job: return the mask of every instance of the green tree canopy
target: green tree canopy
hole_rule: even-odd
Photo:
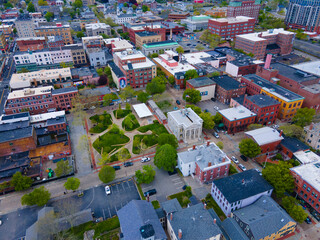
[[[177,53],[179,54],[183,54],[184,52],[184,50],[182,46],[179,46],[176,50]]]
[[[33,182],[31,178],[27,176],[24,176],[20,173],[22,172],[16,172],[13,176],[11,182],[14,187],[15,187],[15,191],[21,191],[27,189],[31,187],[32,183]]]
[[[148,93],[142,91],[140,92],[139,92],[137,96],[137,100],[143,103],[146,103],[148,99],[149,95]]]
[[[160,77],[154,77],[151,82],[147,84],[146,88],[146,92],[151,95],[163,93],[165,91],[166,87],[164,79]]]
[[[136,92],[131,86],[128,86],[122,89],[121,90],[120,94],[119,95],[121,99],[125,100],[129,98],[131,98],[135,96]]]
[[[48,5],[47,1],[43,0],[38,0],[38,5],[41,6],[47,6]]]
[[[191,103],[195,104],[200,101],[201,101],[201,95],[199,90],[193,89],[186,89],[183,94],[183,99],[188,102]]]
[[[166,144],[170,144],[171,145],[176,149],[178,146],[178,141],[174,135],[172,134],[167,133],[163,133],[158,136],[158,145],[161,146]]]
[[[116,173],[115,175],[115,169],[112,167],[108,165],[102,167],[99,173],[99,178],[103,183],[107,183],[112,181],[115,177]]]
[[[148,6],[144,5],[142,7],[142,11],[145,12],[150,11],[150,8]]]
[[[75,2],[73,4],[74,7],[77,8],[82,8],[83,4],[82,0],[75,0]]]
[[[316,111],[313,109],[305,107],[306,108],[301,108],[297,110],[296,114],[293,119],[293,120],[297,126],[303,127],[310,124],[311,123]]]
[[[205,49],[203,45],[201,44],[197,44],[197,46],[195,48],[199,51],[201,51]]]
[[[184,85],[186,85],[186,81],[190,80],[191,79],[199,77],[199,76],[196,70],[195,69],[191,69],[191,70],[186,71],[184,80]]]
[[[144,165],[142,169],[143,169],[143,171],[139,170],[138,169],[135,173],[135,175],[139,184],[143,183],[147,184],[151,183],[154,179],[156,173],[154,169],[151,165]]]
[[[137,6],[136,5],[132,5],[133,10],[136,10],[137,8]]]
[[[203,122],[203,128],[206,129],[213,129],[215,125],[214,118],[210,112],[202,112],[199,116],[202,118]]]
[[[260,147],[254,140],[250,139],[243,139],[239,144],[240,153],[247,157],[251,158],[255,157],[261,153],[261,149]]]
[[[296,221],[300,223],[301,223],[307,218],[308,214],[303,210],[302,206],[298,205],[297,206],[297,201],[294,197],[290,196],[284,196],[282,200],[282,205],[291,217]]]
[[[156,150],[156,153],[154,159],[154,163],[159,169],[163,169],[166,171],[170,171],[172,172],[177,164],[177,152],[175,148],[171,145],[170,144],[167,144],[163,145]]]
[[[81,38],[84,37],[84,33],[82,31],[78,31],[76,35],[77,38]]]
[[[44,19],[45,17],[48,22],[51,20],[52,17],[53,19],[54,15],[52,12],[47,12],[44,17]]]
[[[44,206],[50,199],[51,195],[49,191],[43,186],[40,187],[35,189],[30,193],[23,196],[22,196],[21,200],[21,204],[23,205],[27,205],[31,206],[33,205]]]
[[[175,83],[175,77],[173,76],[169,76],[168,78],[168,82],[172,85],[176,84]]]
[[[6,2],[5,4],[4,2],[4,6],[7,10],[7,8],[13,8],[13,6],[10,2]]]
[[[248,129],[249,131],[261,128],[264,126],[261,124],[257,124],[253,123],[255,124],[250,124],[248,127]]]
[[[265,179],[274,187],[275,194],[279,197],[283,197],[285,192],[291,193],[293,191],[294,187],[294,179],[290,173],[290,169],[292,165],[286,162],[280,160],[279,164],[270,165],[266,166],[266,168],[262,170],[262,174]]]
[[[68,175],[71,171],[72,170],[72,166],[69,165],[69,161],[62,161],[62,160],[57,163],[57,168],[55,169],[55,173],[57,177]]]
[[[301,139],[304,135],[304,133],[303,128],[294,124],[288,124],[280,126],[280,130],[282,130],[284,134],[288,137],[294,137],[299,138]]]
[[[66,182],[64,184],[65,189],[69,190],[73,190],[74,191],[78,189],[80,185],[80,181],[79,179],[74,177],[69,177],[71,178],[68,178]]]
[[[216,113],[214,116],[214,121],[216,125],[220,124],[221,123],[223,118],[221,114],[220,113]]]
[[[29,12],[35,12],[35,8],[32,2],[30,1],[28,5],[27,10]]]
[[[103,98],[104,104],[106,106],[108,106],[112,101],[113,100],[117,99],[117,98],[116,94],[112,93],[108,94],[105,94]]]
[[[194,105],[186,105],[186,108],[191,108],[196,114],[200,115],[202,111],[201,108]]]
[[[216,145],[222,150],[223,150],[224,145],[222,141],[219,141],[219,143],[218,141]]]

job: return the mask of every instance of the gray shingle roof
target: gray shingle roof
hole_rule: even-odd
[[[160,204],[163,209],[167,215],[168,214],[174,212],[176,212],[182,210],[182,208],[180,204],[176,198],[163,202]]]
[[[236,219],[230,218],[228,218],[224,220],[221,225],[222,225],[222,228],[229,238],[229,239],[234,240],[249,240],[249,238],[248,238],[240,227],[235,220]]]
[[[199,87],[211,85],[215,84],[215,82],[211,79],[207,77],[198,77],[200,78],[196,78],[188,80],[189,81],[186,81],[194,87]]]
[[[276,100],[267,95],[259,94],[258,95],[248,96],[245,98],[249,100],[260,107],[265,107],[275,105],[280,103]]]
[[[296,138],[293,138],[284,136],[284,138],[281,142],[281,146],[282,145],[293,153],[297,152],[301,150],[306,150],[310,149],[310,147]]]
[[[274,189],[255,169],[251,169],[246,171],[213,181],[213,182],[222,193],[229,203],[233,203],[240,200],[268,191]]]
[[[294,222],[294,220],[287,214],[285,210],[280,207],[271,197],[267,196],[261,196],[256,202],[248,206],[236,211],[232,213],[239,218],[243,222],[249,225],[251,231],[255,239],[263,239],[267,236],[271,235],[271,234],[276,232],[282,228],[290,222]]]
[[[167,239],[166,235],[161,225],[157,215],[151,203],[143,200],[133,200],[116,212],[119,218],[122,234],[123,232],[123,240],[141,240],[140,228],[147,224],[151,224],[155,232],[155,239]]]
[[[221,75],[223,76],[218,76],[213,78],[213,79],[216,83],[218,85],[224,89],[228,90],[232,90],[241,88],[245,88],[245,86],[243,85],[241,85],[241,83],[234,79],[226,75]]]
[[[213,219],[208,210],[204,209],[203,204],[199,202],[199,204],[189,207],[173,213],[173,217],[170,221],[172,227],[177,237],[180,228],[182,232],[182,240],[203,240],[208,239],[222,233],[218,226],[214,223]]]
[[[3,142],[11,141],[23,138],[31,137],[33,132],[33,128],[32,126],[28,126],[28,127],[18,129],[8,130],[9,131],[0,132],[0,140],[1,144]]]

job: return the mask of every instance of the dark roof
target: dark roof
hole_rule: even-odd
[[[155,42],[145,43],[145,45],[150,46],[162,44],[173,43],[178,43],[175,41],[171,40],[167,40],[165,41]]]
[[[168,214],[174,212],[176,212],[182,210],[182,208],[180,204],[176,198],[163,202],[160,204],[165,213]]]
[[[80,95],[91,96],[99,96],[111,93],[110,89],[108,88],[110,87],[96,87],[98,88],[88,89],[84,89],[80,91],[79,92]]]
[[[78,77],[89,76],[98,77],[98,75],[95,69],[87,67],[82,67],[80,68],[73,68],[69,69],[71,70],[71,75],[74,76],[80,76]]]
[[[1,132],[0,133],[0,143],[4,142],[11,141],[23,138],[31,137],[33,132],[33,127],[31,126],[30,126],[23,128],[19,129],[15,129],[7,131]]]
[[[2,115],[1,121],[2,120],[6,120],[20,118],[24,117],[28,117],[30,116],[29,112],[21,112],[23,113],[18,113],[10,115]]]
[[[266,47],[267,51],[268,50],[280,49],[279,45],[275,43],[271,44],[268,44]]]
[[[223,88],[227,90],[231,90],[235,89],[244,88],[245,86],[236,80],[226,75],[222,75],[222,76],[213,77],[212,79],[216,82],[216,84]]]
[[[30,126],[30,122],[29,119],[26,120],[6,123],[2,123],[1,121],[0,126],[0,132],[1,132],[17,129],[21,128],[25,128],[29,126]]]
[[[147,224],[141,227],[140,228],[140,233],[143,239],[146,239],[151,237],[155,235],[155,232],[153,226],[151,224]]]
[[[230,204],[240,200],[242,200],[256,195],[273,189],[273,188],[255,169],[251,169],[246,171],[213,181],[216,186],[221,192]]]
[[[247,96],[246,99],[247,99],[253,103],[259,106],[260,107],[265,107],[279,104],[281,103],[267,95],[259,94],[257,95]]]
[[[164,210],[161,208],[157,208],[159,209],[155,209],[157,215],[159,219],[164,218],[166,216]]]
[[[284,134],[283,137],[285,138],[281,141],[281,145],[282,145],[293,153],[297,152],[301,150],[309,150],[310,148],[310,147],[296,138],[288,137],[287,138]]]
[[[52,91],[52,95],[61,94],[71,92],[77,91],[78,93],[78,91],[77,87],[66,87],[68,88],[64,88],[54,89]]]
[[[187,81],[190,84],[194,87],[197,88],[197,87],[201,87],[215,84],[214,80],[211,79],[207,77],[200,77],[192,79],[191,79]]]
[[[134,33],[141,37],[152,36],[159,35],[157,33],[153,32],[144,31],[142,32],[136,32]]]
[[[244,95],[241,96],[233,98],[232,99],[241,105],[243,105],[244,101]]]
[[[47,120],[47,126],[59,124],[63,123],[67,123],[66,122],[65,116],[58,116],[60,117],[52,118]]]
[[[222,222],[221,227],[224,232],[225,233],[226,233],[229,238],[229,239],[234,240],[249,240],[249,239],[238,224],[237,223],[234,218],[227,218]]]
[[[298,69],[284,64],[282,63],[276,62],[278,63],[271,63],[271,68],[274,69],[278,70],[280,75],[284,76],[295,81],[300,83],[303,82],[318,79],[320,78],[317,76]]]
[[[118,78],[126,76],[124,74],[116,64],[112,61],[111,61],[109,62],[108,63],[109,67],[111,68],[114,73]]]

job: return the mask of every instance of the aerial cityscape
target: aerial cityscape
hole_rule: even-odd
[[[152,0],[1,0],[0,6],[0,240],[262,240],[320,240],[320,0],[190,0],[176,1]]]

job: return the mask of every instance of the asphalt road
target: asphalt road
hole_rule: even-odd
[[[106,219],[116,215],[116,211],[118,210],[130,201],[134,199],[140,199],[137,189],[131,179],[128,179],[111,184],[111,195],[106,195],[104,188],[106,184],[97,186],[84,191],[84,195],[80,198],[75,194],[68,195],[64,198],[50,200],[47,206],[55,206],[63,205],[64,202],[71,202],[75,204],[78,211],[81,211],[89,208],[93,211],[96,218],[102,217]],[[29,227],[37,220],[37,213],[42,208],[36,206],[28,207],[0,216],[2,223],[0,227],[0,240],[12,240],[19,239],[25,236],[26,230]]]
[[[12,52],[9,56],[8,64],[5,67],[4,65],[4,70],[2,75],[1,76],[2,81],[0,83],[0,115],[3,113],[4,107],[7,97],[9,93],[9,88],[7,88],[5,87],[9,85],[9,82],[11,78],[11,76],[14,72],[15,68],[13,58],[13,54]]]

